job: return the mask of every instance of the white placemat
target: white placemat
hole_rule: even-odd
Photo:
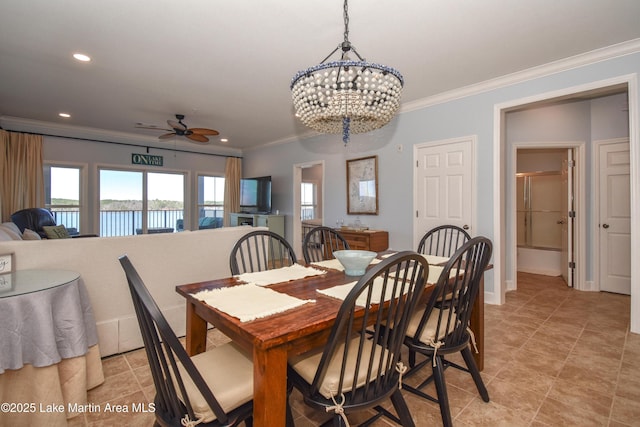
[[[430,265],[438,265],[446,263],[450,258],[449,257],[445,257],[432,255],[423,255],[425,254],[421,255],[425,258]]]
[[[315,302],[315,300],[303,300],[266,288],[250,284],[241,285],[217,289],[202,291],[193,295],[196,298],[219,310],[237,318],[242,322],[247,322],[289,310],[310,302]]]
[[[421,254],[427,261],[430,265],[433,264],[437,265],[440,264],[446,263],[449,259],[448,257],[437,256],[433,255],[429,255]],[[381,256],[383,257],[381,258],[386,258],[396,254],[396,252],[392,253],[389,253]]]
[[[262,271],[258,272],[246,273],[234,276],[243,282],[254,284],[258,286],[266,286],[277,283],[300,279],[311,276],[326,274],[326,271],[317,269],[310,267],[306,267],[299,264],[293,264],[293,265],[276,269]]]
[[[326,268],[335,269],[340,271],[344,271],[344,267],[340,262],[338,259],[330,259],[332,260],[328,260],[310,263],[313,265]],[[376,264],[382,261],[382,260],[375,258],[371,261],[370,265],[371,264]]]
[[[427,285],[435,285],[437,282],[444,268],[443,266],[429,265],[429,272],[427,280]],[[456,269],[452,269],[449,276],[450,278],[456,276]],[[400,271],[400,275],[404,274],[404,269]],[[464,270],[460,270],[461,274]]]
[[[339,299],[344,300],[357,282],[356,280],[343,285],[335,286],[331,288],[321,290],[317,290],[317,292],[327,296]],[[380,303],[380,297],[382,293],[382,287],[384,283],[383,277],[379,277],[374,280],[373,284],[374,290],[373,288],[371,303],[374,304]],[[394,296],[392,283],[389,283],[386,290],[385,289],[384,301],[390,300]],[[364,307],[366,304],[367,296],[368,292],[364,292],[356,299],[356,305]]]

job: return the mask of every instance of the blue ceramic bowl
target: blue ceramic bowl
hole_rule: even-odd
[[[336,259],[338,259],[345,269],[345,274],[352,276],[362,276],[365,272],[366,268],[377,255],[376,252],[361,250],[341,250],[332,252]]]

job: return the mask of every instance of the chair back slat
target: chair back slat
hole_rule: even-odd
[[[481,281],[491,257],[492,247],[490,240],[484,237],[475,237],[459,248],[451,257],[443,268],[434,290],[431,295],[419,325],[414,336],[414,341],[418,343],[426,330],[429,323],[434,326],[434,330],[431,334],[435,343],[439,341],[446,347],[457,347],[468,340],[468,327],[473,305],[477,296]]]
[[[349,245],[345,238],[337,231],[329,227],[323,226],[318,226],[309,231],[304,238],[302,247],[304,260],[308,264],[314,262],[319,262],[325,260],[334,259],[333,252],[337,250],[346,250],[350,249]]]
[[[331,394],[337,396],[345,395],[345,402],[342,406],[346,409],[363,407],[387,398],[398,388],[400,351],[409,321],[424,290],[425,279],[428,275],[428,264],[424,258],[415,252],[406,251],[394,255],[372,267],[358,281],[342,303],[328,341],[320,360],[311,388],[312,392],[326,396],[328,391],[322,389],[328,375],[334,375],[335,363],[340,360],[337,385]]]
[[[463,244],[470,240],[470,235],[462,228],[452,225],[441,225],[430,230],[424,235],[419,243],[417,252],[423,254],[438,256],[449,257],[453,255]]]
[[[121,256],[119,260],[126,275],[134,306],[144,343],[146,352],[156,391],[155,403],[158,411],[164,414],[163,421],[170,425],[181,425],[181,420],[186,412],[193,421],[197,418],[185,388],[184,380],[178,368],[179,363],[205,399],[218,421],[223,425],[229,422],[229,417],[222,408],[161,312],[136,270],[127,256]]]
[[[230,253],[230,266],[231,274],[235,275],[250,272],[264,271],[292,265],[296,263],[297,259],[294,250],[288,242],[281,236],[276,233],[266,230],[256,230],[245,235],[236,242]]]

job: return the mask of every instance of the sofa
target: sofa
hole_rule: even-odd
[[[52,213],[48,210],[44,208],[27,208],[13,213],[11,216],[11,221],[0,224],[0,241],[15,240],[33,240],[53,238],[87,237],[96,235],[86,235],[80,236],[76,228],[68,228],[63,225],[56,225],[55,219]]]
[[[118,261],[119,256],[127,254],[178,336],[185,335],[186,307],[184,298],[178,295],[175,290],[176,285],[226,277],[230,275],[229,254],[236,241],[242,236],[257,229],[249,226],[241,226],[192,231],[116,237],[99,237],[79,239],[13,240],[0,242],[0,254],[14,253],[14,269],[65,269],[77,271],[89,294],[97,326],[100,350],[103,357],[143,347],[142,341],[125,275]]]

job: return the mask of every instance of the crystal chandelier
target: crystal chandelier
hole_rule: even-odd
[[[402,75],[396,69],[379,64],[368,62],[359,55],[348,39],[349,30],[348,1],[344,0],[344,40],[320,64],[298,72],[293,78],[290,86],[296,114],[304,124],[321,133],[341,133],[345,145],[349,140],[351,133],[364,133],[380,128],[391,120],[399,107],[401,93],[404,81]],[[341,49],[341,58],[335,61],[327,62],[331,56]],[[351,60],[348,55],[351,51],[359,60]]]

